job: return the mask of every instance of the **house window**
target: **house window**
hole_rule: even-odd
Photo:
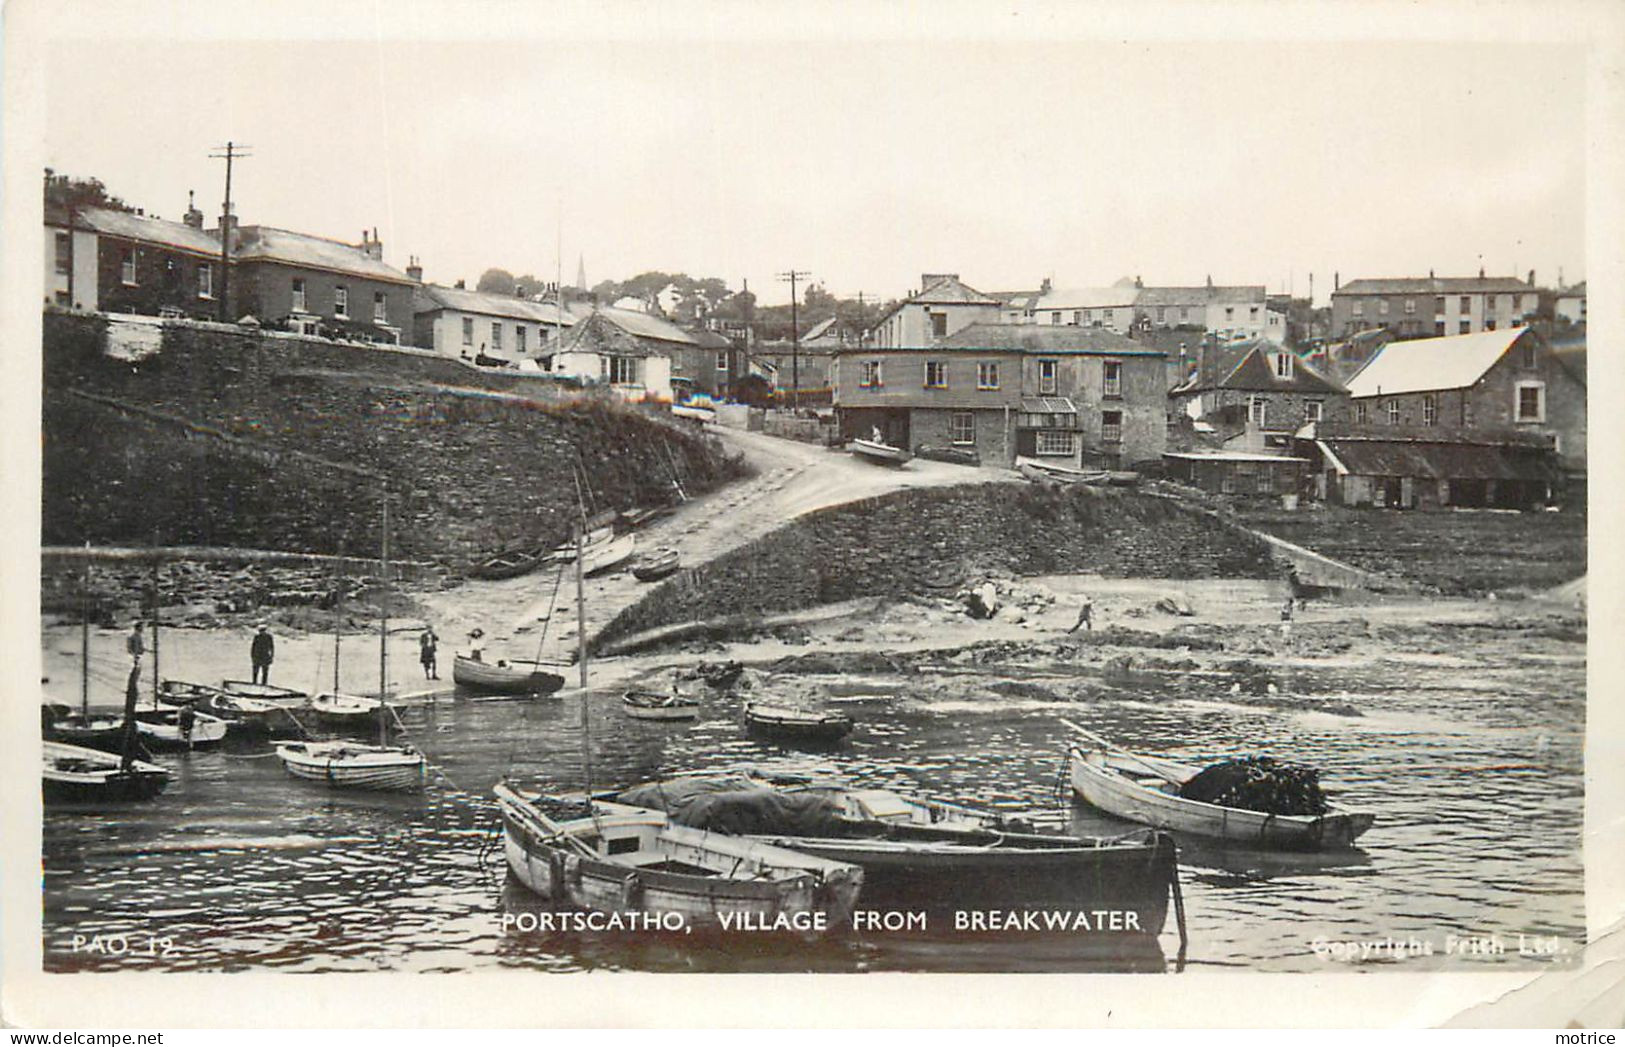
[[[1352,306],[1352,315],[1356,317],[1363,316],[1363,302],[1356,300]]]
[[[1220,489],[1221,493],[1230,494],[1234,493],[1236,489],[1236,466],[1227,466],[1221,474]]]
[[[1259,313],[1259,309],[1256,305],[1249,307],[1249,317],[1253,320],[1257,320]]]
[[[1436,296],[1434,310],[1436,314],[1444,314],[1446,307],[1446,300],[1444,296]]]
[[[464,317],[462,320],[462,344],[466,346],[472,346],[474,333],[474,320],[470,317]]]
[[[715,369],[720,372],[729,372],[729,352],[725,350],[716,352],[715,365]]]
[[[521,355],[527,353],[527,328],[522,324],[517,324],[515,329],[516,333],[515,341],[516,345],[516,352]]]
[[[121,279],[123,284],[130,286],[135,286],[137,281],[136,254],[135,249],[128,249],[123,252],[121,267]]]
[[[1069,456],[1073,454],[1073,432],[1066,430],[1037,430],[1036,435],[1036,453],[1041,456]]]
[[[1390,400],[1387,404],[1387,416],[1388,424],[1393,425],[1398,425],[1400,418],[1400,408],[1398,400]]]
[[[1267,401],[1261,397],[1254,397],[1249,399],[1249,420],[1254,426],[1262,428],[1267,422]]]
[[[1156,310],[1156,318],[1159,323],[1164,321],[1166,309],[1159,306]]]
[[[1079,325],[1087,321],[1092,321],[1092,311],[1088,310],[1074,311],[1072,322],[1073,325]]]
[[[1386,317],[1390,311],[1390,303],[1388,299],[1384,298],[1379,300],[1378,307],[1379,314]]]
[[[388,324],[388,313],[387,298],[384,292],[374,291],[374,322],[380,324]]]
[[[1407,315],[1414,315],[1416,312],[1416,300],[1413,298],[1406,298],[1404,304],[1404,310]]]
[[[1422,405],[1422,425],[1431,427],[1436,425],[1438,413],[1436,397],[1431,394],[1423,396]]]
[[[611,356],[607,358],[609,381],[613,384],[638,384],[638,357]]]
[[[1102,424],[1102,434],[1101,438],[1103,443],[1111,444],[1120,443],[1122,439],[1122,411],[1106,411],[1101,414]]]
[[[1471,332],[1471,321],[1466,318],[1461,318],[1458,325],[1460,335],[1461,334],[1467,334]]]
[[[1443,337],[1446,333],[1446,323],[1443,319],[1435,320],[1434,331],[1436,337]]]
[[[1516,421],[1521,422],[1545,422],[1544,401],[1544,384],[1539,382],[1519,382],[1516,392]]]
[[[938,312],[930,314],[932,336],[936,338],[942,338],[947,336],[947,314]]]
[[[1121,379],[1122,365],[1120,361],[1112,361],[1108,360],[1103,363],[1103,397],[1110,399],[1121,398]]]
[[[71,260],[72,250],[70,233],[58,232],[55,236],[55,270],[57,274],[68,275],[71,270]]]
[[[1057,376],[1058,368],[1058,361],[1051,359],[1038,361],[1039,379],[1039,395],[1056,395],[1058,382]]]
[[[1274,354],[1275,376],[1280,379],[1290,379],[1293,375],[1293,357],[1291,353],[1281,352]]]
[[[1231,321],[1234,316],[1234,307],[1225,307],[1224,317],[1227,322]]]
[[[1061,312],[1057,311],[1051,312],[1051,325],[1061,325]]]
[[[212,267],[207,264],[203,264],[198,267],[198,296],[204,298],[213,298],[212,281]]]
[[[1195,311],[1194,307],[1186,306],[1184,309],[1184,319],[1187,321],[1193,320]]]
[[[925,365],[924,378],[924,388],[948,389],[948,378],[945,361],[927,361]]]
[[[1521,356],[1521,366],[1525,369],[1534,369],[1537,367],[1536,352],[1536,347],[1532,341],[1526,341],[1520,350]]]
[[[951,444],[959,446],[975,446],[975,420],[972,412],[954,412],[949,415],[949,436]]]
[[[1487,331],[1494,331],[1496,328],[1496,320],[1492,318],[1486,318],[1484,325],[1484,329]]]
[[[1367,403],[1361,402],[1356,405],[1356,422],[1359,424],[1365,424],[1369,423],[1369,407]]]
[[[1310,400],[1305,402],[1305,411],[1304,413],[1305,421],[1313,423],[1322,421],[1324,412],[1324,402],[1317,400]]]
[[[295,312],[307,312],[306,289],[306,281],[302,278],[293,278],[291,283],[292,293],[291,309]]]
[[[1000,388],[999,364],[995,362],[984,362],[978,364],[978,388],[984,390],[996,390]]]
[[[493,321],[491,325],[491,347],[494,349],[501,349],[503,345],[503,327],[501,321]]]
[[[339,285],[335,287],[335,317],[348,317],[348,301],[347,288],[343,285]]]
[[[862,361],[862,371],[859,386],[863,387],[878,388],[882,386],[882,378],[881,361],[876,360]]]
[[[1458,313],[1466,314],[1471,311],[1471,297],[1464,295],[1459,297],[1459,304]]]

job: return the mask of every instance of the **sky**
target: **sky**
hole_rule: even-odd
[[[1136,274],[1149,284],[1246,283],[1306,294],[1311,272],[1320,303],[1340,278],[1477,273],[1575,282],[1585,276],[1586,88],[1583,51],[1572,44],[1523,42],[1097,39],[987,33],[876,31],[657,36],[621,21],[613,32],[550,34],[544,21],[460,39],[411,24],[335,40],[299,34],[297,19],[280,40],[68,36],[51,41],[43,59],[45,162],[63,173],[98,177],[130,204],[178,220],[192,188],[210,219],[219,212],[224,166],[207,154],[230,139],[253,148],[233,174],[240,219],[351,240],[376,226],[392,265],[416,256],[433,282],[474,281],[490,266],[573,282],[580,259],[590,283],[656,269],[743,281],[768,305],[789,300],[778,274],[795,267],[837,295],[904,296],[926,272],[955,272],[980,290],[1099,285]]]

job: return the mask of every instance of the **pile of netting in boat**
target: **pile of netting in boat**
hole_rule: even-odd
[[[1319,772],[1311,767],[1280,762],[1266,756],[1251,756],[1210,765],[1187,781],[1180,789],[1180,795],[1185,798],[1217,805],[1269,814],[1318,816],[1327,812],[1328,804],[1318,782]]]
[[[841,825],[834,803],[827,798],[810,793],[786,792],[764,787],[759,783],[730,775],[714,778],[695,777],[638,786],[620,793],[617,799],[622,803],[665,811],[676,824],[727,834],[779,834],[801,836],[830,835]]]

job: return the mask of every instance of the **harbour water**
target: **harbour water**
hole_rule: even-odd
[[[1393,649],[1377,657],[1298,663],[1285,677],[1287,702],[1259,703],[1196,687],[1171,687],[1167,675],[1050,670],[1028,676],[1021,694],[993,690],[1009,672],[792,678],[783,685],[821,693],[859,721],[852,739],[832,752],[801,753],[752,740],[741,726],[739,697],[710,695],[696,724],[630,721],[611,691],[591,694],[594,784],[622,784],[695,768],[749,765],[840,776],[1032,816],[1045,827],[1105,835],[1132,829],[1071,803],[1061,785],[1067,716],[1131,747],[1195,762],[1258,751],[1317,766],[1339,801],[1377,814],[1359,852],[1290,856],[1180,841],[1191,969],[1485,969],[1571,962],[1583,939],[1583,646],[1525,634],[1468,632],[1449,655]],[[1067,936],[963,944],[937,935],[852,934],[814,943],[745,935],[719,942],[651,935],[526,933],[521,915],[549,907],[507,878],[489,789],[501,779],[578,788],[583,778],[579,695],[529,701],[447,697],[405,710],[413,738],[439,769],[421,796],[336,792],[287,777],[276,758],[241,749],[167,758],[176,778],[157,803],[112,812],[48,811],[44,825],[44,943],[48,970],[462,971],[494,968],[710,971],[1006,970],[1010,971],[1171,970],[1178,943],[1173,919],[1148,955],[1103,957]]]

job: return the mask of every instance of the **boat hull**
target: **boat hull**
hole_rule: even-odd
[[[838,743],[853,731],[854,723],[850,717],[839,715],[825,715],[817,717],[803,717],[747,706],[745,717],[747,729],[756,736],[790,744],[831,745]]]
[[[679,569],[680,563],[679,558],[674,554],[667,556],[660,556],[645,562],[635,565],[632,569],[633,576],[638,580],[644,582],[654,581],[672,575]]]
[[[179,709],[171,707],[154,710],[141,710],[136,713],[136,726],[143,742],[152,752],[181,752],[217,746],[226,739],[228,728],[226,721],[200,712],[195,713],[189,730],[183,728]]]
[[[548,694],[559,690],[565,682],[561,675],[539,670],[523,670],[499,666],[458,655],[453,660],[453,680],[457,684],[468,689],[490,693],[515,694]]]
[[[636,866],[628,853],[606,858],[568,845],[565,835],[571,831],[569,823],[551,828],[526,809],[530,805],[500,785],[497,792],[503,809],[505,857],[513,874],[527,889],[558,904],[609,913],[677,914],[688,928],[701,931],[770,926],[781,915],[798,920],[807,931],[834,929],[848,923],[863,883],[863,871],[849,865],[832,863],[741,839],[667,825],[660,831],[662,867]],[[797,865],[799,871],[775,877],[738,878],[705,870],[719,855],[733,858],[735,864],[776,860]],[[626,815],[599,817],[606,834],[625,830]],[[645,823],[654,812],[641,811],[632,818]]]
[[[47,805],[118,803],[148,801],[160,794],[168,784],[169,772],[161,767],[137,759],[126,772],[118,759],[100,751],[66,744],[46,742],[44,746],[44,764],[42,776],[42,798]]]
[[[699,712],[698,703],[691,699],[675,698],[668,702],[660,700],[665,696],[653,695],[646,697],[630,691],[623,699],[623,708],[630,718],[655,721],[684,721],[697,719]]]
[[[305,704],[310,697],[309,693],[290,688],[238,680],[224,680],[221,689],[233,695],[259,700],[269,701],[284,706],[296,706]]]
[[[380,750],[376,747],[336,746],[319,743],[293,743],[277,747],[277,753],[289,775],[337,788],[388,791],[409,791],[422,788],[425,777],[425,762],[421,754],[402,752],[398,750]]]
[[[901,448],[860,439],[855,439],[849,442],[849,449],[854,455],[877,464],[899,466],[908,462],[914,456],[909,452]]]
[[[1375,821],[1372,814],[1335,810],[1320,816],[1272,815],[1185,799],[1142,784],[1123,772],[1134,772],[1136,762],[1096,751],[1087,752],[1074,747],[1069,754],[1069,775],[1074,793],[1091,806],[1118,818],[1158,828],[1260,848],[1313,851],[1349,848]],[[1144,763],[1184,782],[1200,769],[1150,757],[1140,757]]]
[[[582,561],[582,573],[589,576],[606,572],[620,566],[631,557],[636,547],[635,535],[625,534],[584,550]]]

